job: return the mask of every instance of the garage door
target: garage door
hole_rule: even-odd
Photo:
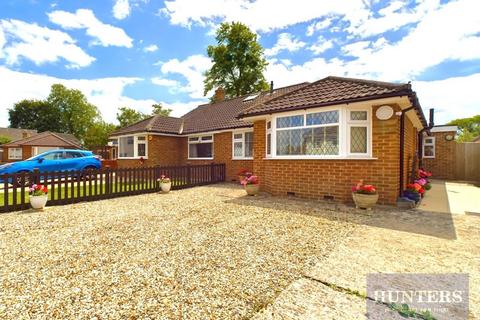
[[[63,149],[59,147],[33,147],[33,154],[34,156],[42,153],[47,151],[54,150]]]

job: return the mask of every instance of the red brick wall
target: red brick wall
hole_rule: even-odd
[[[171,137],[154,135],[148,142],[148,159],[144,162],[143,166],[154,166],[158,165],[162,166],[177,165],[189,165],[217,163],[226,163],[226,181],[237,180],[237,173],[241,168],[245,168],[249,170],[253,170],[253,160],[232,160],[232,132],[224,132],[222,133],[214,134],[214,160],[188,160],[188,146],[186,137]],[[139,159],[118,159],[118,167],[137,167],[142,165]]]
[[[22,160],[28,159],[28,158],[32,157],[32,147],[30,146],[22,146]],[[3,154],[2,158],[3,158],[1,162],[7,163],[8,162],[14,162],[19,161],[21,160],[16,160],[8,159],[8,147],[3,147]]]
[[[455,135],[454,131],[450,132],[437,132],[432,134],[435,138],[435,158],[423,158],[423,167],[427,170],[432,172],[434,178],[445,179],[455,179],[455,163],[456,141],[447,141],[445,138],[446,135]]]
[[[222,163],[226,163],[226,181],[237,181],[238,179],[237,173],[240,169],[244,168],[248,170],[253,170],[253,160],[232,160],[232,132],[224,132],[220,133],[214,134],[214,160],[188,160],[188,148],[187,141],[182,145],[183,155],[182,157],[184,160],[183,164],[188,164],[192,165],[199,164]]]
[[[364,179],[365,183],[373,184],[377,187],[379,194],[379,202],[385,204],[395,204],[399,191],[399,136],[400,132],[399,117],[394,117],[383,122],[373,117],[373,139],[372,143],[374,160],[287,160],[265,159],[265,121],[257,121],[254,125],[254,173],[259,176],[262,190],[278,195],[285,195],[289,192],[294,192],[296,196],[310,198],[322,199],[326,196],[333,196],[335,200],[343,202],[351,202],[351,188],[359,179]],[[410,132],[406,138],[409,142],[408,153],[413,157],[414,143],[414,135],[411,127]],[[375,107],[372,114],[375,114]]]
[[[415,156],[417,152],[418,140],[418,132],[408,117],[405,117],[405,138],[404,161],[404,180],[403,178],[404,185],[404,189],[406,185],[411,182],[412,174],[412,165],[415,164],[415,171],[418,167],[418,156]]]
[[[186,137],[177,137],[154,135],[148,135],[148,159],[145,159],[143,164],[139,159],[118,159],[117,162],[119,168],[146,166],[172,166],[181,164],[182,150],[182,143],[186,141]]]

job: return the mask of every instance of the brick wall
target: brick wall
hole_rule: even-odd
[[[364,179],[365,183],[373,184],[377,187],[379,194],[379,202],[385,204],[395,204],[399,191],[399,140],[400,128],[399,117],[395,116],[388,120],[381,121],[373,117],[372,130],[373,139],[372,143],[374,160],[287,160],[265,159],[265,121],[256,121],[254,125],[254,173],[259,176],[262,190],[278,195],[287,195],[287,192],[294,192],[296,196],[308,198],[322,199],[326,196],[333,196],[335,200],[343,202],[351,202],[351,188],[359,179]],[[413,157],[415,146],[415,132],[409,120],[407,120],[410,129],[406,140],[408,144],[405,157]],[[375,107],[372,114],[375,114]]]
[[[226,163],[226,181],[238,180],[237,173],[241,168],[245,168],[249,170],[253,170],[253,160],[232,160],[232,132],[224,132],[222,133],[214,134],[214,160],[188,160],[188,143],[186,137],[174,137],[154,135],[148,142],[148,159],[145,160],[143,166],[152,166],[161,165],[159,166],[180,165],[194,165],[216,163]],[[137,159],[118,159],[118,167],[138,167],[143,164]]]
[[[188,164],[192,165],[199,164],[222,163],[226,163],[226,181],[238,181],[238,177],[237,174],[240,169],[244,168],[248,170],[253,170],[253,160],[232,160],[232,132],[224,132],[220,133],[214,134],[214,160],[188,160],[188,149],[187,140],[182,146],[183,154],[182,159],[184,159],[183,164]]]
[[[450,132],[436,132],[431,134],[435,137],[435,158],[423,158],[423,167],[427,170],[432,172],[434,178],[445,179],[455,179],[455,163],[456,141],[447,141],[445,138],[446,135],[455,135],[454,131]]]
[[[186,137],[177,137],[154,135],[148,135],[148,159],[145,159],[143,164],[139,159],[117,159],[118,168],[149,166],[173,166],[181,164],[182,146],[186,141]]]
[[[25,160],[29,158],[33,155],[31,146],[22,146],[22,160]],[[8,147],[4,147],[3,150],[2,161],[0,161],[5,163],[12,162],[20,161],[21,160],[16,160],[8,159]]]
[[[412,169],[414,164],[415,170],[418,168],[418,156],[416,156],[417,152],[418,142],[418,132],[408,117],[405,117],[405,138],[404,161],[404,178],[403,180],[405,189],[406,184],[410,183],[412,179]]]

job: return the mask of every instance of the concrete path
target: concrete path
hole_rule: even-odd
[[[449,213],[458,214],[476,214],[480,215],[480,187],[470,183],[453,182],[438,180],[432,180],[432,189],[428,192],[418,208],[424,211]]]
[[[346,219],[358,225],[353,234],[333,250],[329,256],[321,260],[311,269],[278,296],[275,302],[256,315],[255,319],[269,320],[286,319],[365,319],[366,302],[362,295],[366,293],[366,276],[370,273],[468,273],[470,278],[470,312],[469,319],[480,319],[480,217],[473,215],[454,215],[437,212],[432,213],[415,210],[410,211],[378,210],[369,213],[353,210],[345,215]],[[438,315],[437,319],[445,319]]]

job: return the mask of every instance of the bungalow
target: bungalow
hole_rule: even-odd
[[[27,137],[4,144],[0,146],[3,150],[3,157],[2,162],[12,162],[24,160],[41,153],[55,149],[81,149],[81,142],[71,134],[49,132],[49,130],[41,133],[32,135]]]
[[[338,200],[344,202],[351,201],[351,186],[361,179],[377,186],[381,203],[394,204],[421,156],[419,141],[428,126],[415,93],[409,84],[399,84],[331,76],[312,83],[303,83],[264,92],[226,99],[223,90],[217,90],[213,103],[202,105],[180,118],[155,116],[115,131],[110,138],[118,140],[118,167],[130,167],[144,165],[177,165],[215,163],[226,163],[227,180],[235,180],[238,169],[245,168],[259,176],[262,190],[278,195],[295,195],[300,197]]]

